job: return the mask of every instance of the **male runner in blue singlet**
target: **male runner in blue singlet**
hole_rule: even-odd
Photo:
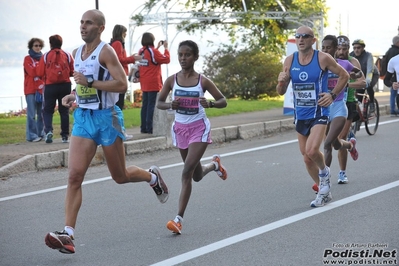
[[[292,81],[292,85],[294,97],[295,117],[296,128],[300,150],[303,157],[308,172],[314,181],[319,184],[319,191],[315,200],[311,202],[311,207],[320,207],[331,200],[330,185],[330,169],[326,166],[323,155],[320,151],[320,146],[324,138],[329,116],[329,105],[334,101],[336,97],[344,88],[348,82],[349,76],[346,70],[339,66],[332,56],[313,49],[312,45],[315,43],[316,39],[311,28],[304,26],[300,26],[296,31],[295,38],[298,51],[286,58],[283,66],[283,70],[278,77],[278,84],[276,88],[277,92],[281,95],[285,94],[290,80]],[[337,75],[338,79],[336,85],[332,91],[328,92],[328,70]]]

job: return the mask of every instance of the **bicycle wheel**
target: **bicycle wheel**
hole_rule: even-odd
[[[374,99],[374,103],[375,109],[374,107],[374,112],[370,112],[370,106],[367,106],[366,115],[367,113],[367,118],[365,122],[365,126],[366,132],[370,135],[374,135],[376,132],[378,128],[379,122],[379,107],[378,103],[376,99]]]

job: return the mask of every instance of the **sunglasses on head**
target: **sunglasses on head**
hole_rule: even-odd
[[[296,33],[295,36],[296,39],[298,39],[302,37],[304,39],[311,38],[315,37],[313,35],[304,33]]]

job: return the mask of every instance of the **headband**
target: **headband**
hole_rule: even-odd
[[[350,44],[349,39],[348,39],[344,37],[339,37],[337,38],[338,44],[338,46],[350,46]]]

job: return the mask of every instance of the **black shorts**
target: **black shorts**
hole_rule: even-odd
[[[312,119],[304,120],[297,120],[296,123],[296,131],[302,135],[307,136],[310,134],[310,131],[313,126],[318,124],[327,125],[328,121],[328,116],[323,116],[321,117]]]
[[[351,120],[353,121],[355,117],[359,116],[358,115],[357,106],[357,102],[346,102],[347,110],[348,108],[348,113],[347,120]]]

